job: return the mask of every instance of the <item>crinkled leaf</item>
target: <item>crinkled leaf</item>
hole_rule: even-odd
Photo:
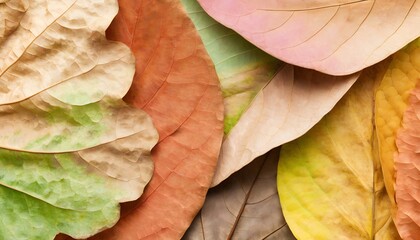
[[[117,98],[122,98],[129,89],[133,72],[133,66],[127,63],[133,62],[132,56],[121,44],[107,41],[104,35],[105,31],[119,7],[111,1],[104,0],[96,2],[91,1],[65,0],[48,1],[42,0],[10,0],[0,4],[0,9],[5,20],[0,22],[1,26],[6,24],[6,34],[1,35],[0,64],[0,103],[5,104],[21,101],[63,82],[71,81],[76,89],[70,92],[66,91],[62,92],[61,98],[65,99],[70,97],[65,95],[73,94],[72,100],[77,101],[87,98],[92,102],[100,100],[102,95],[107,94]],[[57,89],[69,85],[66,83]],[[85,88],[89,85],[93,88]]]
[[[135,80],[125,100],[137,107],[143,109],[151,115],[160,135],[159,143],[152,153],[155,164],[154,175],[141,199],[125,206],[123,216],[115,227],[96,236],[96,239],[146,239],[150,238],[167,239],[180,239],[201,207],[214,172],[223,134],[223,111],[222,98],[216,73],[212,64],[193,25],[183,10],[179,2],[175,0],[155,1],[142,1],[120,0],[120,11],[108,32],[109,38],[121,41],[130,46],[137,58]]]
[[[125,194],[110,180],[99,173],[86,163],[77,158],[77,154],[44,154],[24,153],[5,150],[0,150],[0,203],[2,211],[2,220],[0,226],[0,239],[37,239],[41,240],[52,239],[57,233],[62,232],[77,238],[87,237],[107,227],[111,227],[118,220],[119,214],[118,198]]]
[[[398,131],[396,143],[398,149],[398,153],[395,159],[396,181],[395,187],[396,197],[396,202],[398,207],[396,215],[396,225],[399,232],[403,239],[417,239],[420,235],[420,162],[420,87],[419,83],[411,94],[410,103],[403,116],[403,128]]]
[[[68,0],[52,1],[38,0],[34,1],[18,0],[10,0],[1,4],[2,15],[6,18],[2,24],[8,29],[10,23],[19,22],[12,30],[7,30],[2,39],[0,53],[0,129],[2,133],[0,139],[0,147],[10,149],[37,152],[66,152],[80,150],[109,142],[135,134],[144,130],[144,125],[131,123],[144,121],[145,115],[128,107],[120,100],[128,91],[134,72],[134,58],[125,46],[119,43],[106,41],[104,31],[117,11],[117,5],[111,1],[72,1]]]
[[[420,2],[415,0],[400,1],[396,0],[381,0],[377,1],[355,0],[300,1],[293,0],[271,1],[245,0],[199,0],[206,12],[224,25],[233,29],[260,48],[274,56],[287,62],[296,65],[335,75],[345,75],[359,71],[384,59],[401,48],[420,35],[420,29],[418,25],[420,21]]]
[[[391,203],[387,195],[383,180],[379,158],[377,141],[374,124],[374,96],[376,88],[386,69],[386,61],[373,69],[369,69],[362,74],[361,78],[350,90],[331,112],[324,117],[317,125],[302,137],[283,146],[278,167],[278,191],[287,223],[294,234],[299,239],[334,239],[338,236],[344,239],[386,239],[393,240],[399,238],[391,217]]]
[[[225,113],[225,137],[218,165],[212,186],[216,185],[257,157],[282,144],[298,137],[308,130],[326,114],[357,79],[358,74],[342,77],[333,77],[312,71],[294,67],[275,60],[270,56],[253,46],[239,35],[217,23],[205,13],[195,0],[182,0],[185,6],[200,33],[206,48],[216,65],[216,69],[220,79],[224,95]]]
[[[57,1],[35,0],[9,0],[0,2],[0,133],[0,203],[3,213],[0,228],[0,239],[51,239],[60,232],[79,238],[86,238],[115,224],[119,217],[119,202],[131,201],[139,198],[153,171],[153,164],[150,157],[151,148],[156,144],[158,137],[150,117],[143,111],[130,107],[121,100],[130,86],[134,72],[134,59],[128,48],[120,43],[105,40],[105,30],[119,7],[113,0],[63,0]]]
[[[395,188],[394,190],[395,179],[394,156],[397,151],[397,147],[395,143],[397,131],[402,127],[402,120],[404,112],[407,109],[410,93],[420,81],[420,39],[417,39],[406,47],[395,54],[392,62],[376,94],[375,107],[375,120],[380,148],[380,156],[383,169],[385,182],[388,193],[393,204],[395,205]]]
[[[233,175],[224,182],[215,188],[210,190],[206,198],[205,204],[182,239],[202,240],[207,239],[277,239],[285,240],[288,239],[295,239],[287,226],[283,217],[277,193],[276,184],[276,166],[278,161],[279,149],[275,149],[265,155],[260,157],[247,166]]]

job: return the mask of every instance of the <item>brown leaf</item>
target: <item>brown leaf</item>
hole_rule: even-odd
[[[137,60],[135,80],[125,100],[139,108],[143,109],[151,115],[160,135],[159,143],[152,153],[155,164],[155,171],[151,182],[140,200],[124,207],[125,213],[119,223],[113,228],[98,235],[95,239],[176,239],[181,237],[201,207],[214,172],[223,134],[223,105],[217,77],[212,64],[192,24],[177,1],[172,0],[158,1],[148,1],[120,0],[120,12],[108,32],[109,38],[126,43],[133,50]]]
[[[210,190],[207,196],[206,201],[200,213],[195,219],[183,239],[187,240],[206,239],[281,239],[295,239],[289,229],[282,214],[276,186],[276,168],[279,157],[279,149],[275,149],[265,155],[258,158],[240,171],[236,173],[215,188]]]

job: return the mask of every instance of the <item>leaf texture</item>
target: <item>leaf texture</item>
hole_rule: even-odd
[[[333,75],[346,75],[359,71],[384,59],[418,37],[420,33],[420,28],[416,27],[420,21],[420,1],[410,0],[402,2],[397,0],[381,0],[377,1],[365,0],[354,0],[302,1],[290,0],[280,1],[236,0],[232,1],[216,0],[198,0],[208,14],[226,26],[233,29],[257,46],[273,56],[291,64],[313,69]]]
[[[391,204],[384,185],[379,158],[377,141],[374,124],[374,97],[375,91],[386,70],[386,62],[372,69],[365,70],[360,79],[330,113],[325,116],[317,125],[302,137],[283,146],[278,167],[278,190],[287,223],[295,236],[299,239],[335,239],[338,235],[342,239],[386,239],[393,240],[399,238],[391,217]]]
[[[237,171],[257,157],[262,155],[271,149],[297,138],[302,135],[312,127],[328,112],[333,108],[336,103],[345,93],[357,79],[360,74],[356,74],[344,77],[335,77],[285,64],[283,68],[279,69],[276,75],[263,89],[257,96],[250,107],[243,115],[235,127],[225,138],[223,143],[218,166],[211,186],[215,186],[232,174]]]
[[[226,136],[239,120],[243,113],[247,110],[257,94],[266,85],[271,81],[280,67],[284,65],[284,63],[265,53],[250,43],[232,30],[223,26],[207,15],[196,0],[182,0],[184,7],[195,26],[203,41],[205,47],[215,66],[220,82],[223,94],[225,111],[224,126]]]
[[[343,77],[333,77],[291,66],[274,59],[269,55],[256,48],[237,34],[219,24],[205,13],[195,0],[182,0],[184,5],[199,33],[209,54],[215,63],[224,95],[225,115],[225,137],[216,173],[212,185],[216,185],[257,157],[282,144],[298,137],[311,128],[325,113],[329,111],[354,82],[359,74]]]
[[[402,121],[403,115],[408,106],[410,93],[420,81],[420,39],[417,39],[395,54],[392,61],[376,94],[375,105],[375,120],[380,148],[380,155],[381,163],[383,168],[385,184],[390,198],[395,208],[395,191],[394,187],[395,181],[395,172],[394,157],[397,152],[397,147],[395,142],[398,130],[402,127]]]
[[[410,103],[403,116],[403,128],[398,131],[396,143],[398,151],[398,153],[395,159],[396,181],[395,186],[396,196],[396,200],[398,208],[396,215],[396,224],[399,232],[403,239],[418,239],[420,235],[420,213],[419,209],[420,205],[420,193],[419,188],[420,164],[420,85],[418,85],[412,92],[410,98]]]
[[[122,218],[113,228],[98,235],[93,239],[180,239],[202,205],[214,172],[223,135],[223,106],[221,93],[214,67],[211,62],[193,25],[183,10],[179,2],[174,0],[151,1],[120,0],[120,11],[107,33],[110,39],[122,41],[130,47],[136,56],[136,72],[133,85],[125,99],[136,107],[141,108],[151,115],[160,135],[158,144],[151,154],[155,162],[154,176],[140,200],[124,206]]]
[[[129,49],[122,44],[105,40],[105,30],[117,12],[118,6],[113,0],[80,0],[46,1],[9,0],[0,2],[0,184],[0,207],[4,210],[0,224],[0,239],[53,239],[55,235],[61,232],[76,238],[86,238],[115,224],[119,217],[120,211],[119,203],[139,199],[153,172],[153,164],[149,154],[159,138],[150,117],[143,111],[130,107],[121,100],[128,90],[134,74],[134,59]]]
[[[295,239],[288,228],[283,217],[277,193],[276,184],[276,166],[278,161],[279,149],[275,149],[265,155],[260,157],[215,188],[210,190],[207,196],[205,204],[184,236],[184,240],[193,239],[191,240],[218,239]]]

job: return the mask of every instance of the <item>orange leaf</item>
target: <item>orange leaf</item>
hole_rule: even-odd
[[[171,0],[153,1],[120,0],[120,12],[108,31],[108,37],[113,40],[119,40],[129,45],[137,59],[135,80],[132,87],[125,99],[129,103],[144,110],[151,115],[160,135],[159,143],[152,153],[155,164],[154,176],[141,199],[131,206],[127,213],[114,228],[99,235],[97,239],[134,239],[167,238],[176,239],[181,237],[201,207],[212,178],[215,168],[223,135],[223,102],[216,72],[192,23],[183,10],[179,2]]]
[[[120,11],[107,33],[110,39],[121,41],[130,46],[137,59],[136,72],[133,85],[125,100],[137,107],[143,109],[152,116],[160,135],[159,143],[152,153],[155,164],[154,176],[140,200],[122,206],[122,217],[116,226],[93,237],[100,240],[115,239],[180,239],[201,207],[214,173],[223,135],[223,101],[216,74],[211,61],[207,55],[203,45],[192,24],[176,0],[150,1],[120,0]],[[56,239],[64,239],[62,235]]]
[[[396,217],[396,225],[400,234],[403,239],[419,239],[420,233],[420,193],[419,189],[420,185],[420,108],[420,86],[418,86],[413,92],[410,101],[410,105],[404,113],[403,122],[403,127],[398,134],[396,142],[398,149],[398,153],[395,159],[396,179],[395,185],[397,206],[398,206]]]

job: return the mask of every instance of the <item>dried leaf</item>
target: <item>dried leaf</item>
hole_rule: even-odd
[[[286,62],[303,67],[313,69],[333,75],[344,75],[353,73],[381,61],[407,44],[420,36],[420,30],[418,26],[420,19],[420,2],[415,0],[401,1],[395,0],[365,1],[356,0],[300,1],[293,0],[273,1],[235,0],[231,1],[217,0],[198,0],[208,14],[226,26],[233,29],[257,46],[272,55]]]
[[[216,65],[216,70],[219,76],[224,94],[225,112],[225,137],[216,173],[211,186],[216,185],[257,157],[282,144],[298,137],[307,131],[327,113],[350,87],[357,78],[359,74],[343,77],[333,77],[312,71],[294,67],[272,59],[272,57],[257,49],[237,34],[217,23],[205,13],[195,0],[183,0],[184,5],[200,34],[206,48]]]
[[[387,195],[383,181],[374,124],[374,96],[376,88],[386,69],[380,65],[373,69],[369,69],[363,73],[360,79],[330,113],[325,116],[317,125],[301,138],[283,146],[278,167],[278,189],[286,220],[295,236],[299,239],[333,239],[339,236],[344,239],[385,239],[393,240],[399,238],[391,217],[391,203]]]
[[[391,201],[395,208],[395,191],[394,187],[395,181],[394,155],[397,151],[397,147],[395,142],[397,132],[402,126],[402,121],[403,115],[408,105],[410,93],[420,81],[420,38],[419,38],[394,55],[393,60],[376,94],[375,107],[375,120],[380,148],[380,157],[384,175],[385,184]]]
[[[119,202],[131,201],[139,198],[153,171],[153,164],[150,157],[151,148],[156,144],[158,137],[150,117],[143,111],[130,107],[121,100],[130,86],[134,72],[134,59],[128,48],[121,43],[111,42],[105,39],[105,30],[118,9],[114,0],[61,0],[57,1],[35,0],[9,0],[0,2],[0,179],[0,206],[3,210],[0,239],[53,239],[55,235],[61,232],[76,238],[86,238],[115,224],[119,217]],[[130,169],[138,170],[134,175]]]
[[[276,166],[278,161],[279,149],[275,149],[265,155],[260,157],[215,188],[210,190],[207,196],[206,201],[200,213],[196,218],[183,238],[186,240],[190,239],[194,240],[199,239],[254,239],[295,239],[287,226],[283,217],[277,193],[276,184]]]
[[[250,107],[243,115],[235,127],[225,138],[222,147],[221,154],[215,175],[213,181],[212,186],[216,185],[257,157],[278,146],[295,139],[302,135],[314,125],[328,112],[333,108],[336,103],[345,93],[357,79],[359,75],[357,74],[344,77],[335,77],[309,70],[294,67],[290,65],[285,65],[262,91],[257,96]]]
[[[398,153],[395,159],[396,181],[395,185],[396,201],[398,207],[396,215],[396,225],[400,234],[403,239],[418,239],[420,235],[420,193],[419,189],[420,165],[420,95],[420,85],[417,85],[410,97],[410,103],[403,116],[403,128],[399,130],[397,137],[396,144],[398,149]]]
[[[242,115],[249,107],[255,97],[262,89],[275,75],[280,67],[285,66],[282,62],[260,50],[232,30],[225,27],[214,20],[206,14],[196,0],[181,0],[189,16],[193,22],[202,39],[206,49],[212,59],[219,77],[224,99],[225,113],[224,123],[225,134],[228,134],[238,121]]]
[[[176,239],[181,237],[201,207],[213,175],[223,134],[223,111],[222,100],[217,77],[212,64],[192,24],[182,9],[180,3],[174,0],[156,1],[140,1],[120,0],[120,12],[107,33],[110,39],[121,41],[130,46],[137,59],[135,80],[125,100],[137,107],[143,109],[151,115],[160,135],[159,143],[152,153],[155,164],[155,171],[152,179],[141,199],[124,207],[125,211],[120,221],[115,227],[96,236],[96,239],[147,239],[151,238],[168,239]]]

